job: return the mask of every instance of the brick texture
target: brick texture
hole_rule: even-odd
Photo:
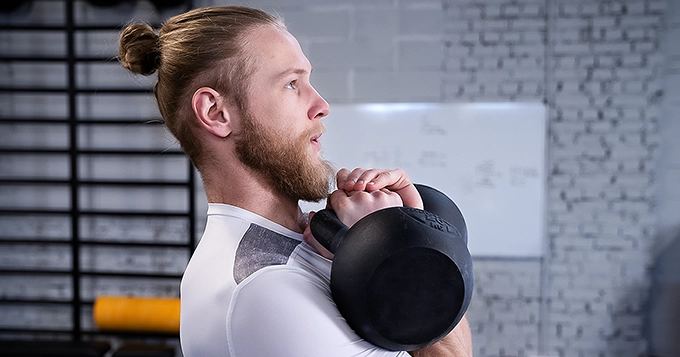
[[[549,87],[547,95],[551,107],[550,164],[551,175],[549,179],[552,200],[549,211],[550,245],[544,298],[548,307],[545,323],[546,350],[556,352],[559,356],[582,355],[620,356],[641,354],[646,348],[643,325],[649,282],[650,250],[655,233],[653,178],[658,141],[657,117],[651,109],[657,106],[660,65],[650,59],[657,54],[660,41],[658,34],[663,18],[663,11],[644,1],[598,2],[555,1],[549,15],[549,25],[556,30],[548,45],[550,54],[546,82]]]

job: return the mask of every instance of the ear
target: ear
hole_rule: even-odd
[[[192,109],[201,126],[214,135],[225,139],[231,132],[231,119],[229,113],[227,106],[226,108],[227,103],[221,95],[214,89],[207,87],[201,87],[195,91],[192,97]]]

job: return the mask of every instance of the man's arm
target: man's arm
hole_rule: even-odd
[[[457,326],[446,336],[441,340],[430,346],[414,351],[409,351],[409,355],[416,357],[472,357],[473,355],[471,331],[466,317],[464,316]]]
[[[405,357],[408,353],[384,350],[360,338],[347,324],[333,302],[330,290],[321,277],[297,267],[285,265],[263,268],[238,285],[231,303],[226,321],[228,339],[232,356],[329,357],[363,356],[368,357]],[[299,254],[307,254],[303,250]]]

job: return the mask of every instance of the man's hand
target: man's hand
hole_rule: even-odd
[[[396,193],[384,188],[373,192],[361,191],[353,191],[347,192],[343,190],[337,190],[332,193],[328,199],[331,208],[335,211],[337,216],[346,226],[351,227],[358,221],[365,216],[378,210],[390,207],[397,207],[404,206],[401,197]]]
[[[401,198],[404,206],[422,209],[423,203],[419,193],[403,169],[398,169],[389,170],[383,169],[368,169],[356,168],[350,172],[347,168],[342,168],[336,175],[338,189],[348,192],[357,191],[362,191],[373,192],[383,189],[387,189],[398,194]]]
[[[350,227],[360,219],[369,214],[380,209],[403,205],[423,209],[423,204],[420,195],[406,173],[401,169],[388,170],[380,169],[368,169],[356,168],[351,172],[345,168],[338,170],[336,177],[338,190],[332,193],[328,200],[329,206],[333,208],[341,221]]]
[[[338,171],[336,178],[338,190],[334,191],[328,198],[326,207],[334,210],[341,221],[349,227],[365,216],[380,209],[391,207],[406,206],[423,209],[423,203],[417,190],[410,180],[407,174],[401,169],[388,170],[374,169],[365,169],[357,168],[350,172],[348,169],[344,168]],[[304,240],[326,258],[332,259],[333,254],[320,245],[312,235],[308,224],[303,234]],[[315,212],[310,212],[309,222]]]

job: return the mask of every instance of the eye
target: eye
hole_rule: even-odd
[[[294,80],[290,82],[285,85],[284,88],[291,89],[296,89],[296,80]]]

